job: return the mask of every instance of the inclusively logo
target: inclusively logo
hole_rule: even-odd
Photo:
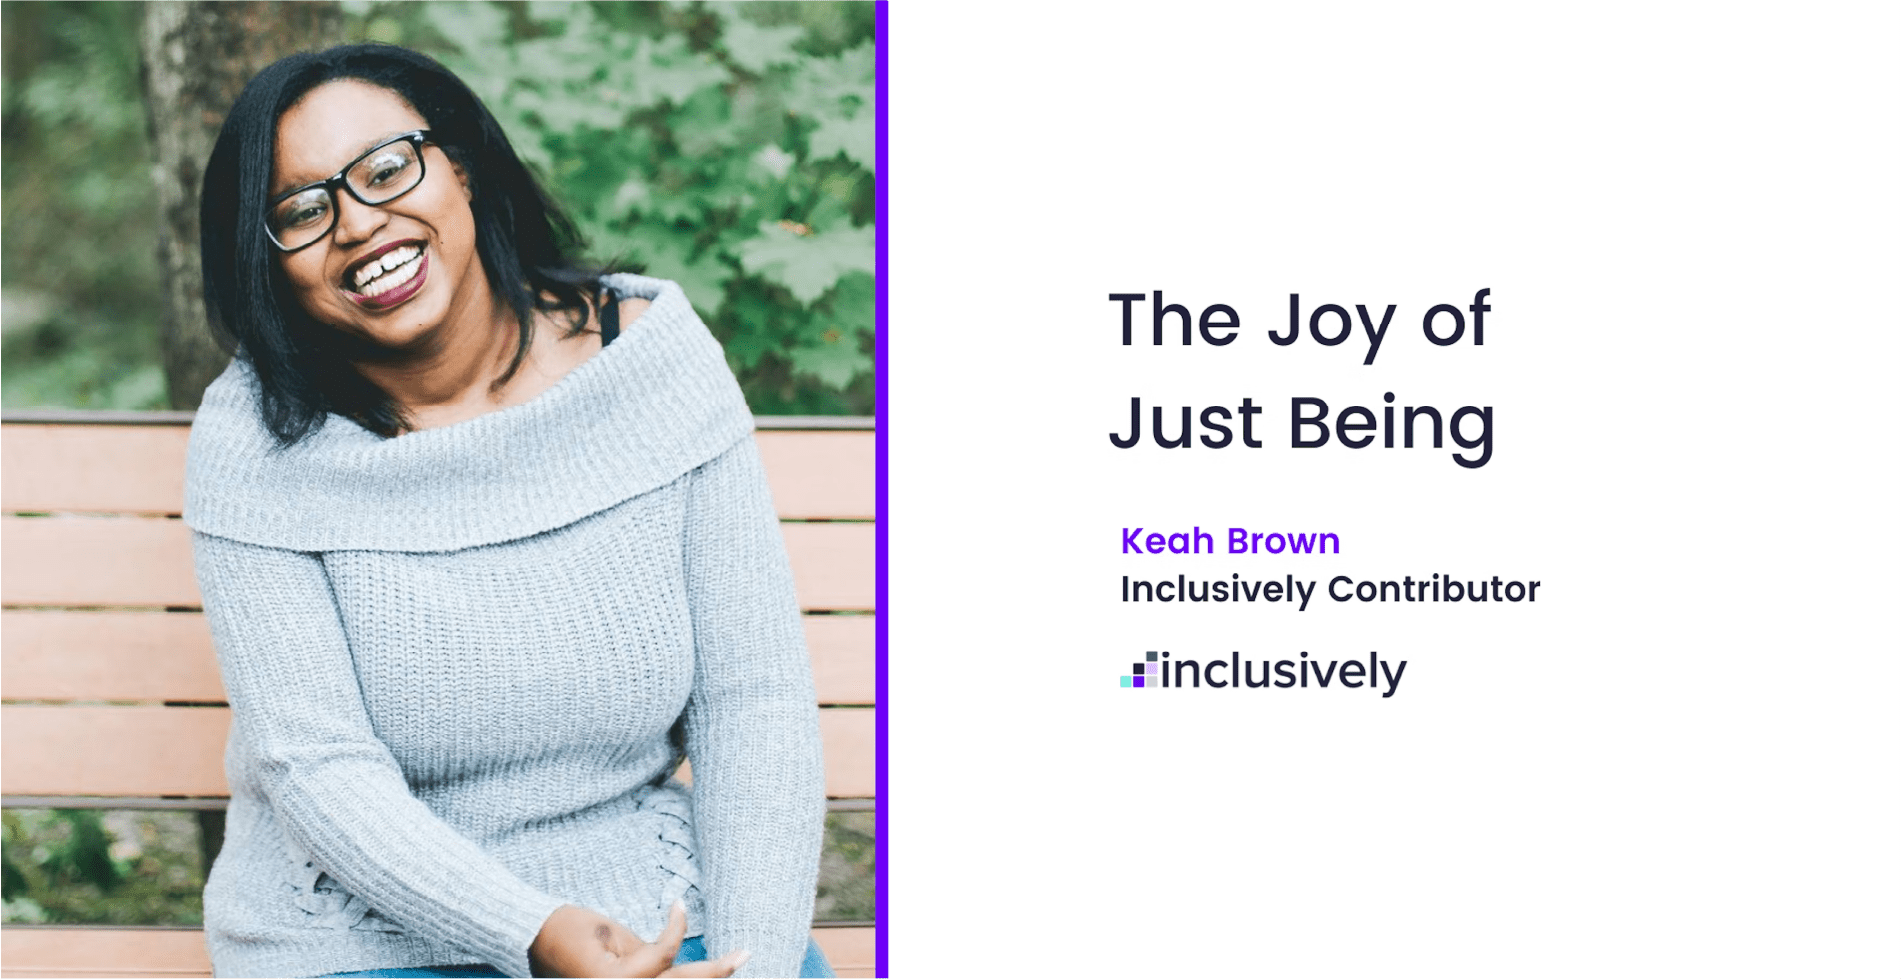
[[[1158,653],[1154,651],[1146,651],[1146,662],[1134,662],[1132,675],[1124,675],[1120,677],[1120,686],[1124,688],[1144,688],[1146,680],[1156,679],[1155,686],[1159,686],[1159,677],[1162,667],[1158,660]],[[1150,672],[1145,672],[1146,667]]]
[[[1119,676],[1119,687],[1134,689],[1170,688],[1183,689],[1208,687],[1217,689],[1326,688],[1337,687],[1378,691],[1383,699],[1394,696],[1408,665],[1406,660],[1382,659],[1377,651],[1368,652],[1365,659],[1343,659],[1321,660],[1303,649],[1296,658],[1247,660],[1236,650],[1229,657],[1201,660],[1171,656],[1169,651],[1146,651],[1144,660],[1132,663],[1131,673]]]

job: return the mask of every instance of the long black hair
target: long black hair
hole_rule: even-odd
[[[351,341],[338,330],[315,321],[301,308],[281,271],[264,227],[278,119],[310,90],[330,80],[355,79],[391,90],[428,121],[432,142],[465,171],[470,183],[478,252],[491,290],[511,308],[519,325],[518,345],[504,380],[519,368],[531,344],[535,310],[571,313],[573,331],[584,327],[598,277],[576,264],[582,244],[574,226],[519,159],[496,119],[460,79],[427,55],[387,44],[356,44],[287,56],[264,69],[245,86],[225,121],[205,169],[200,212],[201,248],[205,304],[213,329],[228,351],[248,361],[257,376],[263,421],[283,445],[292,444],[319,428],[332,411],[387,437],[400,433],[408,420],[389,394],[356,371],[348,356]]]

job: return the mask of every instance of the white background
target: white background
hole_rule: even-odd
[[[891,13],[890,648],[890,928],[895,976],[983,971],[1133,974],[1167,968],[1295,976],[1901,976],[1901,738],[1896,603],[1897,103],[1896,22],[1872,6],[1536,7],[984,6],[898,2]],[[1543,580],[1536,605],[1123,605],[1120,575],[1222,577],[1491,577]],[[1467,471],[1444,449],[1289,449],[1289,398],[1378,406],[1389,389],[1401,405],[1494,406],[1493,461]],[[1349,690],[1119,690],[1116,679],[1147,648],[1200,658],[1380,657],[1409,663],[1396,697]],[[1263,404],[1261,449],[1117,450],[1132,395],[1148,406]],[[1122,557],[1120,528],[1338,532],[1346,553],[1327,557]],[[1228,347],[1121,346],[1113,292],[1156,291],[1195,309],[1220,301],[1241,312],[1241,337]],[[1399,306],[1377,362],[1361,367],[1366,344],[1273,346],[1293,291],[1304,304]],[[1425,309],[1492,289],[1485,346],[1432,347],[1418,331]]]

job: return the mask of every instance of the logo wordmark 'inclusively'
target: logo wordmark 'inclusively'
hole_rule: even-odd
[[[1317,688],[1367,689],[1380,692],[1381,699],[1393,697],[1405,673],[1409,661],[1381,659],[1377,651],[1369,651],[1365,659],[1311,659],[1308,651],[1299,651],[1299,658],[1245,660],[1237,649],[1226,659],[1201,660],[1185,658],[1170,659],[1169,651],[1146,651],[1144,661],[1133,662],[1131,673],[1119,677],[1120,688],[1226,689]]]

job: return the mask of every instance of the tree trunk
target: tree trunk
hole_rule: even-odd
[[[145,3],[141,37],[141,66],[147,116],[155,153],[153,176],[160,213],[159,266],[164,288],[162,346],[170,403],[173,409],[196,409],[207,386],[229,361],[212,337],[204,309],[199,248],[199,200],[203,170],[225,116],[246,82],[265,66],[290,53],[329,46],[342,41],[343,15],[337,2],[186,2]]]

